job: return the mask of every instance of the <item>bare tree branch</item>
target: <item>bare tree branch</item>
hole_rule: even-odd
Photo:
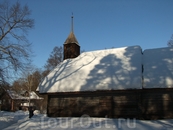
[[[47,61],[47,62],[44,67],[46,68],[46,72],[48,69],[49,71],[56,67],[59,63],[63,61],[63,50],[61,46],[60,47],[56,46],[55,46],[53,50],[50,55],[50,56]]]
[[[167,44],[169,47],[173,47],[173,33],[170,40],[169,40]]]
[[[8,77],[8,73],[10,73],[13,71],[17,71],[24,70],[30,62],[31,52],[30,48],[31,46],[26,37],[28,30],[33,28],[34,26],[34,20],[30,18],[29,17],[31,13],[27,5],[26,5],[22,7],[18,1],[14,5],[10,6],[10,3],[7,1],[2,2],[4,3],[0,3],[0,64],[1,62],[0,69],[0,80],[4,80],[4,77]]]

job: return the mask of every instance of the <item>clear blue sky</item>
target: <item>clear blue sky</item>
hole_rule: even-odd
[[[81,50],[89,51],[105,49],[112,48],[112,47],[116,48],[120,47],[137,45],[141,46],[143,50],[153,48],[167,47],[167,42],[171,37],[173,33],[173,0],[19,0],[23,4],[27,4],[32,11],[31,19],[32,17],[35,21],[35,26],[33,30],[29,31],[28,36],[29,41],[33,44],[32,48],[35,55],[33,59],[33,64],[40,68],[44,66],[50,54],[55,46],[63,46],[63,44],[70,32],[71,28],[71,15],[73,11],[74,17],[74,32],[77,39],[81,47]]]

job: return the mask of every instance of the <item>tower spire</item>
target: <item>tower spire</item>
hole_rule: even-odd
[[[74,32],[73,27],[73,14],[72,12],[71,21],[71,31],[69,35],[64,43],[64,61],[66,59],[75,58],[79,56],[80,54],[80,46],[75,36],[73,30]]]
[[[73,13],[72,11],[71,22],[71,32],[73,32]]]

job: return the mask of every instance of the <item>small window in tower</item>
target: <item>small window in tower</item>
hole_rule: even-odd
[[[65,53],[67,59],[68,57],[69,59],[70,53],[70,46],[67,46],[66,49],[66,55]]]
[[[68,47],[67,49],[68,53],[70,51],[70,47]]]

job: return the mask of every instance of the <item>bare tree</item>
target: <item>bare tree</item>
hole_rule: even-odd
[[[173,47],[173,33],[171,37],[171,39],[167,42],[169,43],[167,43],[169,47]]]
[[[37,88],[42,78],[42,74],[41,70],[34,68],[33,68],[29,70],[24,73],[22,73],[21,78],[18,78],[20,79],[14,81],[12,87],[12,89],[16,91],[18,93],[26,92],[31,93],[31,91],[33,91],[37,93],[38,95],[40,95],[38,96],[43,98],[43,100],[35,100],[33,101],[32,99],[32,103],[34,103],[38,109],[40,107],[41,112],[42,112],[46,111],[47,103],[47,95],[41,95],[37,92],[36,92],[36,88]],[[29,96],[28,100],[28,106],[32,105],[31,104],[31,100]],[[28,96],[30,95],[26,95]]]
[[[31,61],[30,59],[31,55],[31,48],[30,50],[31,45],[28,41],[26,37],[29,29],[33,28],[34,24],[34,20],[30,18],[29,17],[31,12],[28,7],[27,5],[23,6],[21,6],[19,2],[17,2],[13,5],[12,5],[7,1],[2,2],[4,3],[0,3],[0,80],[1,82],[9,78],[9,75],[12,75],[12,72],[16,72],[24,70]]]
[[[46,71],[50,71],[56,67],[59,63],[63,61],[63,50],[61,46],[60,47],[56,46],[55,46],[53,50],[50,55],[50,56],[47,61],[46,65],[44,66],[46,70]]]
[[[41,76],[42,72],[40,71],[42,70],[36,69],[33,68],[34,71],[31,70],[27,72],[21,74],[23,75],[18,79],[13,82],[12,89],[19,93],[24,90],[27,91],[25,90],[29,91],[32,90],[30,91],[35,91],[35,93],[38,86],[41,81],[42,77],[41,78],[42,74]]]
[[[36,93],[37,86],[38,88],[40,81],[41,83],[42,76],[41,78],[42,74],[41,76],[41,71],[39,70],[37,70],[32,73],[33,81],[33,85],[31,89],[31,91],[35,91]]]
[[[42,80],[49,74],[50,70],[44,70],[42,73]]]
[[[24,78],[20,78],[16,80],[15,80],[12,85],[12,89],[16,91],[17,93],[21,93],[21,91],[24,91],[26,87],[26,85],[23,79]]]

